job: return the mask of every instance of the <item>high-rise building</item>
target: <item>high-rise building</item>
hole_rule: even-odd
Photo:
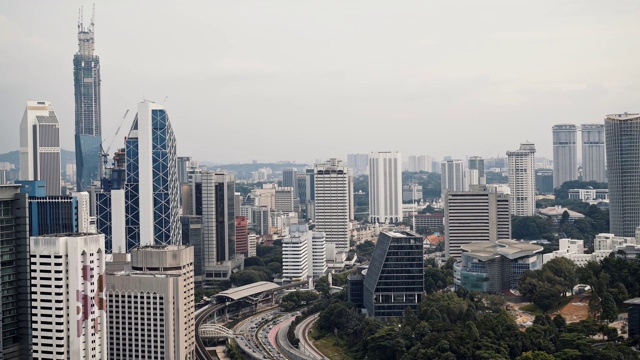
[[[355,174],[365,174],[367,171],[367,167],[369,163],[368,154],[347,154],[347,166],[352,169]]]
[[[406,308],[409,307],[416,311],[421,300],[424,289],[424,275],[423,242],[422,236],[408,231],[384,231],[380,234],[373,253],[370,265],[364,278],[363,295],[363,303],[369,315],[378,318],[401,317]]]
[[[257,239],[257,235],[252,233],[251,232],[248,236],[248,257],[255,257],[256,255]]]
[[[0,343],[0,359],[31,359],[32,337],[31,298],[31,278],[29,240],[29,226],[27,194],[20,193],[20,185],[1,185],[0,190],[0,232],[2,236],[0,240],[0,255],[2,259],[2,271],[3,275],[0,279],[0,286],[2,293],[0,300],[0,313],[2,317],[0,324],[0,332],[2,336]]]
[[[314,218],[316,225],[316,230],[325,233],[327,244],[334,244],[337,252],[347,252],[349,248],[349,217],[350,209],[349,204],[350,200],[349,191],[349,168],[339,159],[332,158],[328,162],[315,164],[314,171],[315,203],[315,211]]]
[[[581,126],[582,140],[582,158],[583,180],[586,181],[606,182],[606,172],[605,129],[604,124],[584,124]]]
[[[126,148],[126,164],[125,203],[127,251],[138,246],[180,244],[182,240],[180,217],[180,190],[177,173],[176,139],[167,112],[161,105],[146,101],[139,104],[138,112],[125,142]]]
[[[535,192],[536,188],[535,177],[535,145],[532,143],[521,143],[519,150],[507,152],[508,160],[508,180],[510,191],[510,211],[512,215],[521,216],[533,216],[535,212]]]
[[[411,172],[418,172],[423,171],[432,172],[432,157],[428,155],[422,155],[418,156],[412,155],[408,159],[407,170]]]
[[[104,234],[66,234],[31,237],[30,242],[32,289],[33,359],[107,359],[107,329],[105,289],[105,267]]]
[[[553,156],[554,188],[561,186],[564,182],[578,179],[577,152],[577,127],[573,124],[559,124],[552,127],[553,137]]]
[[[242,254],[246,257],[248,257],[249,249],[248,226],[248,222],[247,217],[241,216],[236,216],[235,219],[236,244],[236,254]]]
[[[291,168],[287,169],[283,169],[283,176],[282,187],[291,187],[293,190],[294,197],[298,198],[297,197],[298,190],[297,189],[297,169],[295,168]]]
[[[45,180],[46,195],[61,195],[61,168],[59,123],[50,101],[28,101],[20,126],[20,180]]]
[[[269,229],[271,221],[269,208],[265,206],[257,206],[252,208],[251,213],[252,211],[252,227],[255,232],[259,235],[265,235],[269,234]]]
[[[553,169],[535,169],[536,179],[536,189],[539,194],[554,194],[553,179]]]
[[[371,223],[397,223],[402,221],[402,158],[399,152],[394,151],[392,152],[372,152],[369,156],[369,210],[370,214],[369,218]]]
[[[478,185],[480,180],[479,179],[478,170],[476,169],[470,169],[468,168],[464,170],[464,191],[469,191],[471,187],[471,186]]]
[[[181,215],[182,233],[182,245],[189,245],[193,247],[194,251],[194,271],[195,281],[199,283],[201,282],[204,274],[203,258],[202,249],[203,251],[202,236],[202,216],[192,215]]]
[[[94,35],[94,21],[92,16],[90,25],[86,27],[80,18],[78,24],[78,51],[74,56],[73,62],[74,66],[75,122],[76,183],[76,189],[83,192],[91,185],[92,181],[100,180],[100,166],[102,149],[101,126],[101,96],[100,87],[101,83],[100,72],[100,61],[98,56],[94,55],[95,46]]]
[[[481,156],[471,156],[468,160],[468,169],[473,170],[477,170],[477,181],[475,181],[475,184],[486,184],[486,180],[484,160]],[[470,183],[474,183],[472,180]]]
[[[236,251],[235,214],[235,179],[233,176],[223,172],[219,172],[214,174],[216,178],[215,191],[216,197],[215,201],[216,213],[216,262],[220,263],[229,261],[235,258]]]
[[[279,211],[286,212],[294,212],[294,187],[277,187],[275,190],[275,209]]]
[[[292,225],[289,230],[289,235],[282,240],[282,258],[283,264],[282,266],[283,278],[293,282],[306,280],[308,276],[309,265],[308,246],[311,241],[312,234],[305,225]]]
[[[324,233],[313,231],[308,243],[308,261],[309,265],[308,272],[309,277],[318,278],[322,277],[327,272],[326,251],[326,243],[325,245],[326,238]]]
[[[610,232],[617,236],[628,237],[635,237],[635,230],[640,224],[640,184],[637,180],[640,176],[640,114],[625,113],[621,114],[607,115],[604,122],[606,139],[607,173],[609,189]]]
[[[191,161],[191,157],[178,157],[177,160],[177,168],[178,180],[180,184],[188,183],[189,181],[189,168]]]
[[[136,248],[131,250],[131,271],[120,271],[106,272],[106,294],[108,309],[108,360],[141,359],[169,359],[184,360],[195,359],[195,341],[194,290],[193,247],[178,245],[155,245]]]
[[[444,197],[446,191],[464,191],[464,164],[462,160],[446,160],[441,162],[441,186],[442,196]]]
[[[502,239],[511,239],[511,219],[509,205],[509,196],[498,192],[496,187],[484,185],[476,185],[471,187],[470,191],[458,192],[448,192],[445,198],[445,248],[446,256],[459,258],[461,253],[461,246],[476,241],[495,242]]]

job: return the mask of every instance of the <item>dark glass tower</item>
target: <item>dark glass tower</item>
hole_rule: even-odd
[[[94,23],[93,16],[89,26],[85,27],[81,16],[78,23],[78,40],[79,50],[73,58],[74,69],[75,119],[76,182],[77,190],[82,191],[88,188],[93,180],[99,180],[99,174],[101,155],[101,112],[100,89],[100,66],[99,57],[94,54]]]

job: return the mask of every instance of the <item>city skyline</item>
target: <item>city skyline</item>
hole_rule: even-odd
[[[186,141],[179,153],[206,161],[230,163],[292,158],[296,161],[310,163],[317,157],[327,158],[374,150],[367,143],[386,142],[388,123],[423,134],[424,141],[389,143],[389,148],[408,154],[462,157],[464,150],[449,141],[447,133],[474,150],[475,154],[488,158],[508,151],[511,140],[536,142],[540,155],[551,158],[552,142],[547,130],[562,117],[577,123],[600,123],[607,114],[634,111],[635,67],[631,56],[607,58],[607,62],[583,61],[629,41],[639,27],[633,20],[640,11],[639,4],[562,3],[546,2],[526,5],[530,18],[516,22],[522,8],[513,5],[501,7],[467,3],[468,12],[461,14],[449,4],[408,3],[403,7],[382,3],[341,4],[330,2],[302,5],[281,1],[245,7],[239,4],[215,3],[198,6],[155,3],[153,7],[135,4],[113,4],[99,1],[96,5],[96,52],[101,54],[103,137],[106,143],[115,137],[114,149],[120,146],[125,132],[114,135],[124,113],[144,98],[161,103],[182,122],[175,125],[176,135]],[[6,35],[0,38],[0,50],[11,55],[0,60],[0,74],[6,82],[0,89],[0,117],[7,122],[18,121],[21,111],[16,104],[28,99],[46,98],[55,104],[61,122],[62,148],[73,149],[73,77],[69,69],[69,56],[77,50],[77,8],[87,3],[50,4],[42,3],[17,4],[0,12],[0,27]],[[236,146],[237,151],[231,154],[222,150],[233,145],[238,124],[261,127],[261,131],[244,133],[243,140],[252,143],[278,134],[284,126],[302,119],[327,125],[317,129],[317,139],[292,140],[300,151],[291,156],[288,149],[272,147],[258,155]],[[333,148],[314,155],[325,136],[339,125],[345,130],[336,134]],[[211,103],[209,118],[216,120],[199,128],[198,103]],[[468,26],[448,32],[436,31],[453,15]],[[200,47],[185,39],[192,33],[205,34],[213,47]],[[17,140],[2,133],[0,152],[18,149]],[[207,138],[213,128],[219,136],[220,148],[209,149]],[[496,127],[504,140],[486,141]],[[472,107],[477,115],[469,118],[462,109]],[[493,16],[510,21],[491,26]],[[154,55],[159,46],[165,49],[162,59]],[[474,53],[474,62],[460,60],[469,54]],[[128,55],[135,53],[140,57],[133,63]],[[129,116],[122,127],[126,129],[133,119]],[[433,128],[446,136],[433,136]],[[24,79],[23,72],[38,75]],[[597,17],[599,25],[593,28],[593,17]],[[350,26],[357,16],[360,25]],[[345,29],[340,37],[334,29]],[[380,47],[391,50],[379,54]],[[386,14],[381,25],[379,15]],[[563,60],[557,63],[559,50]]]

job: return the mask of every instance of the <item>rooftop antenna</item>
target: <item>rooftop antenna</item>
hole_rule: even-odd
[[[166,96],[163,101],[163,105],[164,105],[168,97],[169,96]]]
[[[80,32],[82,27],[82,5],[79,10],[78,17],[78,32]]]
[[[90,26],[89,32],[93,32],[94,28],[95,9],[95,2],[93,5],[92,16]]]

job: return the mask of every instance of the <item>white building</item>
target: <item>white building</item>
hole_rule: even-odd
[[[191,360],[195,359],[194,284],[194,250],[192,246],[172,245],[139,247],[131,250],[131,270],[109,272],[106,277],[106,295],[108,307],[109,335],[109,360],[140,359],[164,359]]]
[[[508,179],[510,190],[510,211],[512,215],[521,216],[533,216],[535,212],[535,192],[536,188],[535,183],[535,145],[532,143],[522,143],[519,150],[507,152],[508,160]]]
[[[552,259],[561,257],[566,258],[574,262],[576,265],[581,267],[586,265],[590,261],[594,261],[599,262],[611,254],[611,250],[597,250],[590,254],[584,254],[584,240],[568,239],[559,239],[559,249],[551,253],[543,254],[543,263],[546,263]]]
[[[78,233],[89,233],[93,234],[97,233],[96,226],[96,216],[90,216],[90,197],[88,192],[72,192],[72,197],[76,198],[78,209]]]
[[[251,233],[249,234],[248,235],[248,257],[252,257],[257,255],[256,251],[257,245],[257,235],[252,233]]]
[[[369,194],[370,222],[375,223],[397,223],[402,221],[402,160],[400,152],[372,152],[369,156]]]
[[[472,185],[478,185],[479,183],[479,171],[476,169],[471,169],[467,168],[469,169],[465,169],[464,183],[464,191],[469,191]]]
[[[308,273],[309,277],[318,278],[324,276],[328,269],[326,259],[326,238],[324,233],[314,231],[309,241],[308,246],[308,256],[309,268]]]
[[[446,191],[464,191],[464,162],[461,160],[446,160],[441,162],[441,186],[442,196],[444,197]]]
[[[289,236],[282,239],[282,252],[283,264],[282,268],[283,274],[283,278],[293,282],[306,280],[308,276],[309,262],[308,246],[311,242],[312,234],[306,225],[293,225],[289,230]]]
[[[562,185],[564,182],[578,179],[577,152],[577,127],[573,124],[559,124],[552,127],[553,139],[553,184],[554,188]]]
[[[32,299],[31,303],[32,313],[33,359],[107,359],[107,326],[106,303],[103,293],[105,289],[105,239],[103,234],[66,234],[68,235],[33,237],[30,240],[31,274]]]
[[[582,163],[583,175],[582,177],[584,181],[589,181],[606,182],[606,166],[605,135],[604,124],[584,124],[581,126],[582,150]]]
[[[275,209],[284,212],[289,213],[294,211],[294,187],[276,187],[274,193]]]
[[[46,196],[61,195],[61,164],[59,123],[50,101],[28,101],[20,126],[20,180],[45,180]]]
[[[474,242],[489,242],[494,243],[498,240],[511,239],[511,217],[509,211],[509,196],[499,193],[495,187],[484,185],[473,185],[471,191],[461,192],[447,192],[445,198],[445,216],[444,221],[445,231],[445,248],[446,256],[460,258],[462,246]]]
[[[350,173],[348,167],[340,160],[333,158],[326,163],[321,163],[315,164],[314,171],[315,199],[315,207],[314,205],[316,230],[325,233],[327,244],[334,244],[337,252],[347,252],[349,248],[349,228],[350,198],[349,194],[350,184]]]

